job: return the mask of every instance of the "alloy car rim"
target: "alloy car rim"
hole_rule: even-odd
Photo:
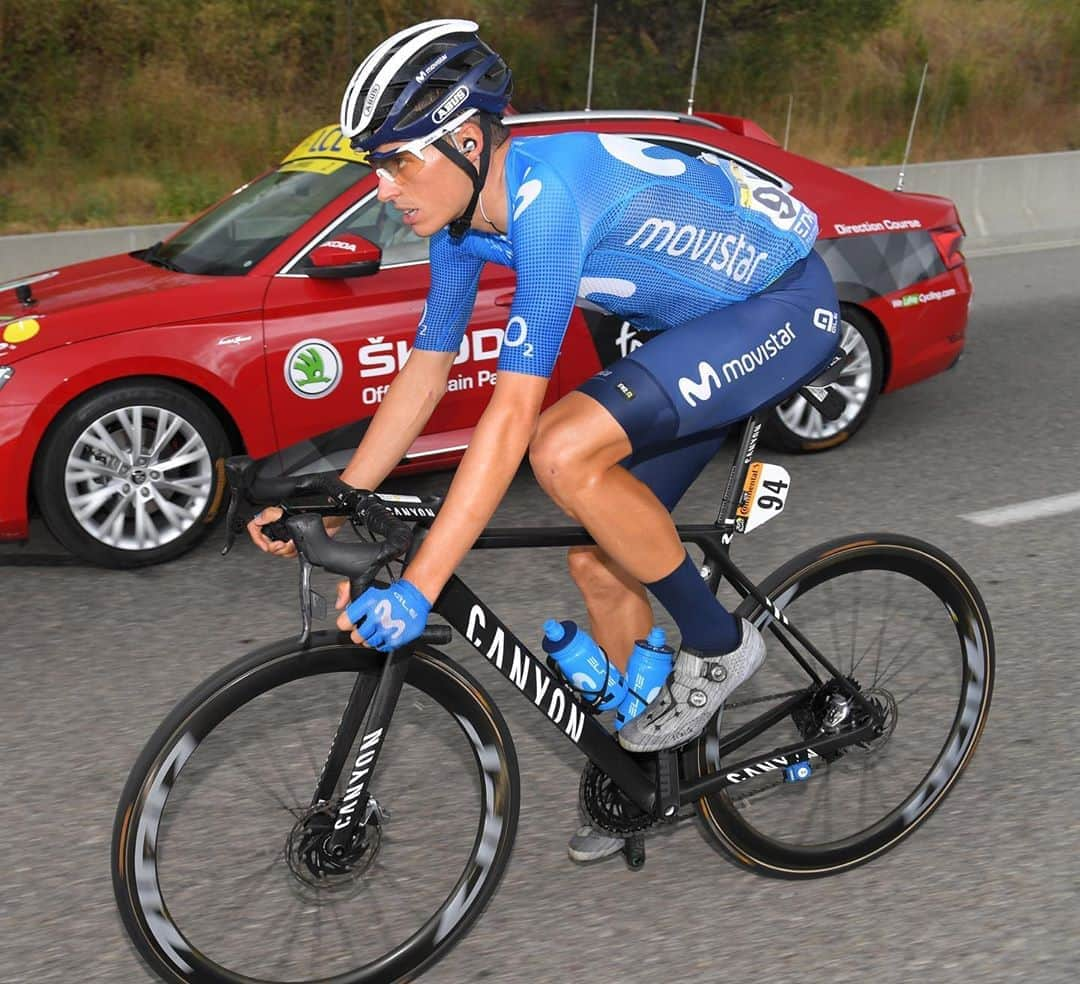
[[[165,408],[149,406],[128,406],[111,411],[91,423],[75,441],[65,467],[65,493],[71,513],[84,530],[101,543],[120,550],[151,550],[176,540],[196,523],[207,505],[213,485],[213,463],[206,443],[188,420]]]
[[[776,411],[781,421],[792,433],[805,440],[823,440],[836,436],[849,426],[866,404],[871,394],[872,376],[872,361],[869,347],[861,334],[850,322],[841,321],[842,329],[841,347],[851,357],[840,380],[832,386],[847,401],[844,411],[837,420],[826,420],[802,396],[797,394],[780,405]]]

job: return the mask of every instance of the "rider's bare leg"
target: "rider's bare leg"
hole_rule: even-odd
[[[589,616],[592,636],[605,651],[612,662],[625,672],[630,653],[636,640],[645,638],[653,624],[653,612],[644,587],[598,547],[575,547],[570,549],[568,556],[568,566],[573,579],[583,596]]]
[[[585,526],[603,552],[632,580],[642,583],[675,619],[683,647],[702,653],[728,653],[739,644],[742,629],[701,579],[677,532],[667,506],[657,496],[652,487],[621,464],[631,455],[631,444],[622,426],[605,406],[583,393],[573,392],[542,414],[529,453],[536,479],[559,506]]]
[[[665,577],[681,564],[686,553],[668,511],[647,486],[619,464],[632,453],[631,444],[619,424],[599,403],[581,393],[571,392],[542,414],[530,450],[530,460],[537,480],[558,506],[585,526],[606,555],[631,578],[640,583],[653,583]]]
[[[716,599],[684,548],[667,509],[650,488],[620,464],[632,451],[621,426],[603,405],[577,391],[566,396],[542,416],[529,453],[535,475],[550,496],[587,528],[600,548],[631,577],[644,584],[673,617],[680,632],[680,646],[671,675],[644,711],[623,727],[618,736],[620,746],[634,752],[650,752],[682,745],[696,737],[732,691],[756,671],[766,654],[762,636],[749,622],[736,620]]]

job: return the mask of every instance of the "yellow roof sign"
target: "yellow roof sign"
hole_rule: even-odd
[[[283,158],[282,163],[286,164],[301,160],[318,159],[343,162],[367,163],[367,154],[353,151],[347,139],[343,136],[339,125],[330,125],[314,131]]]

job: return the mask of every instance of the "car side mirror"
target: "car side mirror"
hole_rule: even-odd
[[[342,234],[318,244],[309,254],[303,271],[310,277],[320,279],[342,279],[373,275],[380,269],[382,252],[378,245],[362,237],[351,234]]]

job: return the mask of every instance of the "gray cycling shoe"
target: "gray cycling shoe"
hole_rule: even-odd
[[[732,653],[707,656],[689,648],[680,648],[671,674],[660,692],[639,716],[630,722],[619,732],[618,741],[624,749],[634,752],[651,752],[683,745],[697,737],[730,694],[759,668],[765,657],[765,643],[757,629],[743,618],[741,643]]]
[[[585,823],[568,841],[568,854],[570,859],[578,863],[587,863],[603,859],[618,853],[623,849],[624,839],[611,834]]]

